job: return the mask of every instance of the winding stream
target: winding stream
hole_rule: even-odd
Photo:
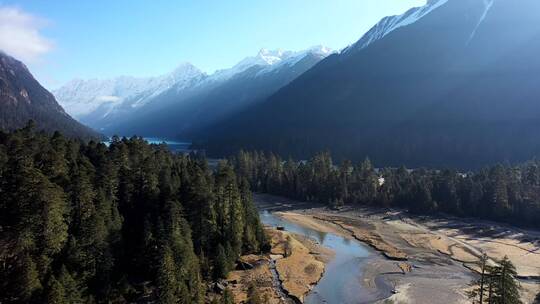
[[[335,252],[335,256],[326,266],[324,274],[319,282],[307,296],[304,303],[309,304],[317,304],[321,303],[334,304],[348,304],[371,303],[390,296],[392,287],[381,278],[375,279],[376,291],[365,289],[361,283],[363,279],[363,267],[372,259],[377,255],[367,246],[355,240],[343,237],[330,233],[326,233],[292,223],[266,210],[260,211],[260,218],[264,224],[275,227],[282,226],[285,230],[312,238],[324,246],[331,249]]]

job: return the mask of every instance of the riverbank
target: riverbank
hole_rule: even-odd
[[[231,272],[226,281],[226,286],[232,293],[235,299],[235,303],[243,303],[247,301],[249,288],[253,283],[258,291],[261,298],[268,304],[287,304],[303,302],[304,298],[323,275],[326,263],[334,256],[332,251],[322,246],[312,239],[304,236],[284,231],[279,231],[272,227],[267,227],[266,232],[270,240],[272,248],[270,254],[264,255],[253,255],[243,256],[240,260],[251,269],[240,269]]]
[[[275,205],[282,206],[276,210],[283,210],[280,215],[292,222],[309,227],[353,237],[379,251],[384,258],[369,263],[364,270],[362,285],[374,286],[378,278],[383,277],[394,284],[397,293],[379,303],[470,303],[465,294],[469,282],[474,278],[474,264],[483,251],[496,260],[508,255],[516,267],[521,280],[523,301],[529,304],[540,289],[539,281],[535,281],[540,272],[539,232],[522,230],[489,222],[451,218],[416,217],[401,211],[387,211],[368,209],[354,209],[337,212],[321,207],[301,203],[301,208],[294,208],[296,203],[287,199],[264,196],[255,196],[258,202],[266,203],[270,200]]]

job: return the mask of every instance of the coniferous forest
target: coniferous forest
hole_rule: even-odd
[[[215,170],[210,170],[205,160],[194,156],[173,155],[163,146],[151,146],[140,138],[124,139],[114,138],[109,146],[95,142],[85,143],[68,139],[57,133],[50,135],[35,132],[31,125],[12,133],[0,133],[0,289],[0,303],[124,303],[128,302],[203,303],[207,283],[225,276],[242,253],[259,252],[266,246],[265,236],[252,200],[248,183],[236,177],[232,167],[224,162]],[[231,301],[226,292],[223,301]]]
[[[540,162],[534,161],[515,166],[505,165],[497,165],[474,172],[460,172],[453,170],[417,169],[411,170],[404,167],[375,169],[368,159],[357,164],[345,160],[340,166],[334,166],[330,153],[321,153],[306,161],[284,160],[272,153],[240,152],[231,159],[239,176],[249,180],[254,191],[275,194],[298,200],[315,202],[337,207],[345,205],[360,205],[386,208],[391,207],[403,208],[415,213],[428,214],[440,212],[465,217],[475,217],[510,223],[525,226],[540,227]]]

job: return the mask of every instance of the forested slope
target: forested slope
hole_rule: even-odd
[[[209,169],[204,159],[171,154],[164,146],[151,146],[141,139],[114,139],[109,147],[101,143],[91,142],[87,144],[67,139],[58,133],[51,136],[35,132],[30,126],[9,134],[0,132],[0,285],[0,303],[126,303],[131,302],[186,303],[203,303],[207,283],[226,275],[240,254],[260,251],[265,244],[265,237],[247,183],[237,179],[231,167],[223,162],[215,172]]]

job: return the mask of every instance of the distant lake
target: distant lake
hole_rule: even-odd
[[[172,152],[189,152],[193,151],[191,149],[192,143],[187,141],[176,141],[159,138],[149,137],[147,137],[143,138],[151,144],[166,144]]]
[[[184,153],[188,153],[192,151],[191,147],[192,143],[188,141],[177,141],[154,137],[143,137],[144,141],[145,140],[150,144],[155,144],[157,145],[162,144],[166,144],[171,151],[173,152]],[[110,145],[110,140],[103,143],[107,144],[105,145]]]

